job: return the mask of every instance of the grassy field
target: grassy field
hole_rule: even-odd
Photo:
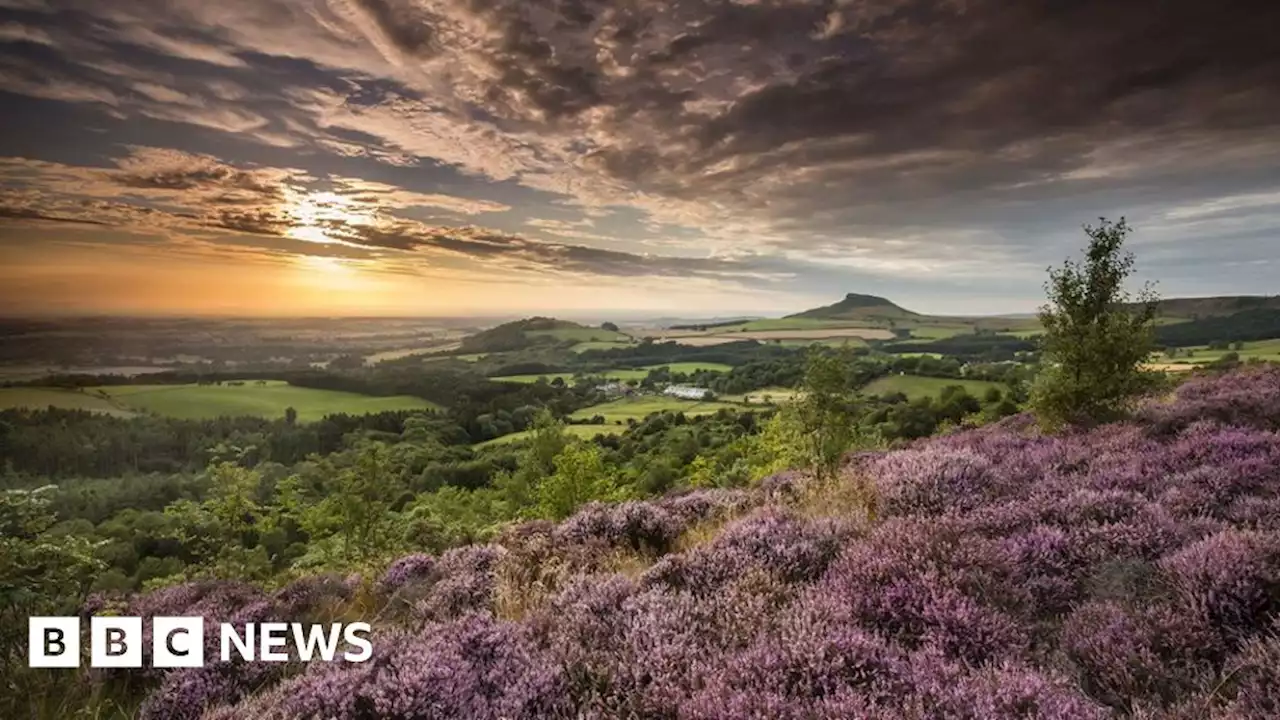
[[[873,324],[865,321],[851,320],[837,320],[806,318],[770,318],[749,321],[739,325],[713,329],[712,332],[766,331],[809,330],[833,328],[869,327]]]
[[[959,385],[965,388],[969,394],[979,398],[989,389],[993,387],[1005,392],[1007,388],[1002,384],[988,381],[928,377],[909,375],[890,375],[876,380],[864,387],[861,391],[865,394],[881,395],[901,392],[911,399],[930,396],[938,397],[946,386]]]
[[[127,417],[136,414],[113,403],[109,400],[94,394],[53,388],[16,387],[12,388],[0,388],[0,410],[14,408],[45,409],[51,406],[66,409],[76,409]]]
[[[605,424],[603,425],[565,425],[563,430],[570,435],[586,439],[594,438],[598,434],[611,435],[620,434],[628,428],[625,424]],[[475,447],[480,448],[519,442],[531,436],[534,431],[526,430],[479,443]]]
[[[571,416],[575,419],[589,419],[597,415],[603,416],[607,423],[625,422],[629,419],[642,420],[651,413],[667,411],[682,412],[687,416],[696,416],[713,414],[721,409],[743,409],[738,404],[722,402],[691,401],[663,396],[646,396],[633,398],[624,398],[585,408],[576,412]]]
[[[562,380],[566,383],[571,383],[573,378],[573,373],[553,373],[549,374],[532,374],[490,377],[489,380],[497,382],[515,383],[530,384],[535,383],[541,378],[546,378],[547,382],[551,382],[558,378]]]
[[[395,410],[433,409],[438,407],[423,399],[405,396],[377,397],[344,392],[295,387],[281,381],[267,381],[263,386],[254,381],[246,381],[243,386],[219,385],[132,385],[86,388],[85,393],[107,406],[120,410],[144,411],[177,418],[194,419],[246,415],[272,418],[284,416],[286,408],[294,407],[301,422],[317,421],[327,414],[339,413],[362,414]]]
[[[1186,348],[1179,348],[1180,353],[1177,357],[1169,358],[1162,354],[1154,355],[1149,364],[1153,369],[1172,371],[1188,370],[1217,360],[1231,352],[1235,352],[1241,360],[1258,359],[1280,363],[1280,339],[1270,339],[1268,340],[1244,342],[1241,350],[1213,350],[1205,346],[1197,346]]]
[[[698,362],[684,362],[665,365],[655,365],[637,369],[627,368],[613,369],[592,374],[593,375],[616,381],[643,380],[651,370],[667,366],[673,372],[691,374],[699,370],[707,370],[715,372],[728,372],[733,367],[722,363]],[[531,374],[491,377],[490,380],[500,382],[523,383],[533,383],[544,377],[550,382],[557,378],[561,378],[565,383],[572,383],[573,373],[551,373],[549,374]]]
[[[791,401],[800,395],[801,391],[792,388],[772,387],[753,391],[749,393],[738,395],[725,395],[720,397],[721,401],[748,404],[774,404]]]

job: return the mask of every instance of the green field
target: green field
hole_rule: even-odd
[[[774,404],[792,401],[800,395],[801,391],[792,388],[776,387],[771,387],[752,391],[748,393],[737,395],[725,395],[720,397],[721,401],[748,404]]]
[[[641,380],[648,376],[650,371],[658,368],[667,367],[673,372],[691,374],[699,370],[706,370],[714,372],[729,372],[733,367],[722,363],[698,362],[684,362],[665,365],[654,365],[636,369],[622,368],[590,373],[590,375],[616,381]],[[529,374],[491,377],[490,380],[500,382],[523,383],[534,383],[544,377],[550,382],[559,377],[566,383],[572,383],[574,373],[551,373],[549,374]]]
[[[1275,362],[1280,362],[1280,338],[1267,340],[1244,342],[1241,350],[1213,350],[1204,345],[1178,349],[1180,354],[1176,357],[1169,358],[1162,354],[1153,355],[1151,363],[1159,365],[1184,365],[1189,367],[1211,363],[1232,352],[1236,353],[1241,360],[1257,359]]]
[[[110,407],[188,419],[204,419],[222,416],[254,416],[271,418],[284,417],[286,408],[294,407],[301,422],[317,421],[325,415],[334,413],[365,414],[385,411],[433,409],[438,407],[423,399],[405,396],[377,397],[345,392],[296,387],[281,381],[267,381],[261,385],[250,379],[243,385],[129,385],[86,388],[84,392]]]
[[[834,320],[807,318],[770,318],[749,321],[739,325],[708,329],[711,332],[762,331],[808,330],[835,328],[866,327],[877,327],[876,323],[859,320]]]
[[[597,415],[603,416],[608,423],[625,422],[629,419],[641,420],[654,412],[682,412],[687,416],[696,416],[713,414],[721,409],[742,410],[741,406],[731,403],[712,401],[692,401],[663,396],[643,396],[645,397],[624,398],[581,409],[570,416],[575,419],[589,419]]]
[[[625,424],[608,424],[604,425],[567,425],[563,426],[566,433],[572,436],[588,439],[593,438],[598,434],[611,435],[620,434],[628,428]],[[518,442],[526,439],[532,435],[534,431],[528,430],[514,433],[476,444],[475,448],[481,448]]]
[[[963,386],[969,394],[979,398],[989,389],[993,387],[1006,393],[1007,389],[1003,384],[989,381],[927,377],[911,375],[892,375],[879,378],[862,388],[862,393],[870,395],[883,395],[901,392],[911,399],[922,397],[938,397],[945,387],[955,385]]]
[[[547,382],[551,382],[558,378],[567,384],[572,382],[573,378],[573,373],[552,373],[550,374],[532,374],[490,377],[489,380],[496,382],[516,383],[529,384],[535,383],[541,378],[545,378]]]
[[[76,409],[127,417],[136,414],[113,403],[108,399],[90,393],[52,388],[23,387],[0,388],[0,410],[15,408],[45,409],[51,406],[64,409]]]

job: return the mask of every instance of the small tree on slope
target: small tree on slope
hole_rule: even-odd
[[[1083,264],[1068,260],[1060,268],[1050,268],[1046,287],[1049,303],[1040,309],[1039,318],[1044,328],[1042,368],[1031,394],[1031,405],[1042,426],[1052,430],[1070,424],[1091,424],[1116,419],[1127,410],[1135,398],[1154,387],[1157,375],[1143,370],[1142,365],[1153,349],[1153,325],[1158,297],[1149,286],[1144,287],[1134,303],[1122,284],[1133,271],[1134,256],[1120,249],[1131,230],[1122,217],[1116,224],[1101,218],[1099,225],[1084,228],[1090,239]]]

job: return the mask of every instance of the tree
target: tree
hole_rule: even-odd
[[[351,464],[339,470],[323,488],[305,489],[296,476],[281,481],[280,503],[290,517],[307,535],[311,544],[309,555],[318,563],[351,568],[390,553],[398,544],[398,517],[394,507],[403,486],[391,468],[389,449],[379,443],[371,443],[356,450]]]
[[[615,323],[611,322],[605,322],[601,325],[601,329],[608,331],[615,332],[619,332],[619,327]]]
[[[594,500],[612,500],[619,493],[612,469],[605,464],[598,446],[585,442],[576,442],[567,446],[554,460],[555,472],[538,483],[536,490],[538,514],[545,519],[560,520],[566,518],[584,503]]]
[[[1038,314],[1045,331],[1042,338],[1043,366],[1032,391],[1031,404],[1042,426],[1051,429],[1071,424],[1091,424],[1111,420],[1123,415],[1135,398],[1152,388],[1155,376],[1141,368],[1153,350],[1153,328],[1158,298],[1150,286],[1142,288],[1135,304],[1122,285],[1134,268],[1134,256],[1121,250],[1131,230],[1123,218],[1114,224],[1102,218],[1099,225],[1083,228],[1090,239],[1083,264],[1068,260],[1059,268],[1050,268],[1046,289],[1049,301]]]
[[[796,406],[805,451],[819,478],[835,476],[845,452],[851,448],[859,437],[858,418],[861,409],[853,381],[853,355],[845,346],[833,351],[815,345],[808,353],[802,386],[803,394]]]
[[[204,501],[180,500],[167,506],[164,513],[174,521],[172,531],[197,562],[193,574],[217,577],[234,577],[247,580],[265,578],[273,570],[266,550],[257,540],[275,526],[275,511],[259,502],[261,473],[230,462],[220,462],[211,466],[208,472],[210,494]]]
[[[544,408],[538,411],[532,422],[531,434],[520,457],[516,470],[512,473],[499,475],[494,481],[494,486],[499,489],[513,516],[529,510],[535,503],[535,490],[542,479],[554,473],[556,459],[568,446],[570,439],[561,422],[556,419],[550,411]]]

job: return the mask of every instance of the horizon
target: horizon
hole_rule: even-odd
[[[1280,80],[1280,56],[1266,52],[1280,6],[1256,2],[1250,12],[1188,0],[1011,7],[993,0],[929,6],[898,0],[875,4],[560,2],[534,13],[515,1],[475,7],[417,0],[244,0],[210,5],[189,0],[0,0],[0,317],[389,318],[657,318],[778,317],[834,302],[849,291],[880,296],[920,314],[960,317],[1027,315],[1042,305],[1045,268],[1077,255],[1087,240],[1080,227],[1101,217],[1129,219],[1139,281],[1155,281],[1165,298],[1274,294],[1280,221],[1280,95],[1264,91]]]

